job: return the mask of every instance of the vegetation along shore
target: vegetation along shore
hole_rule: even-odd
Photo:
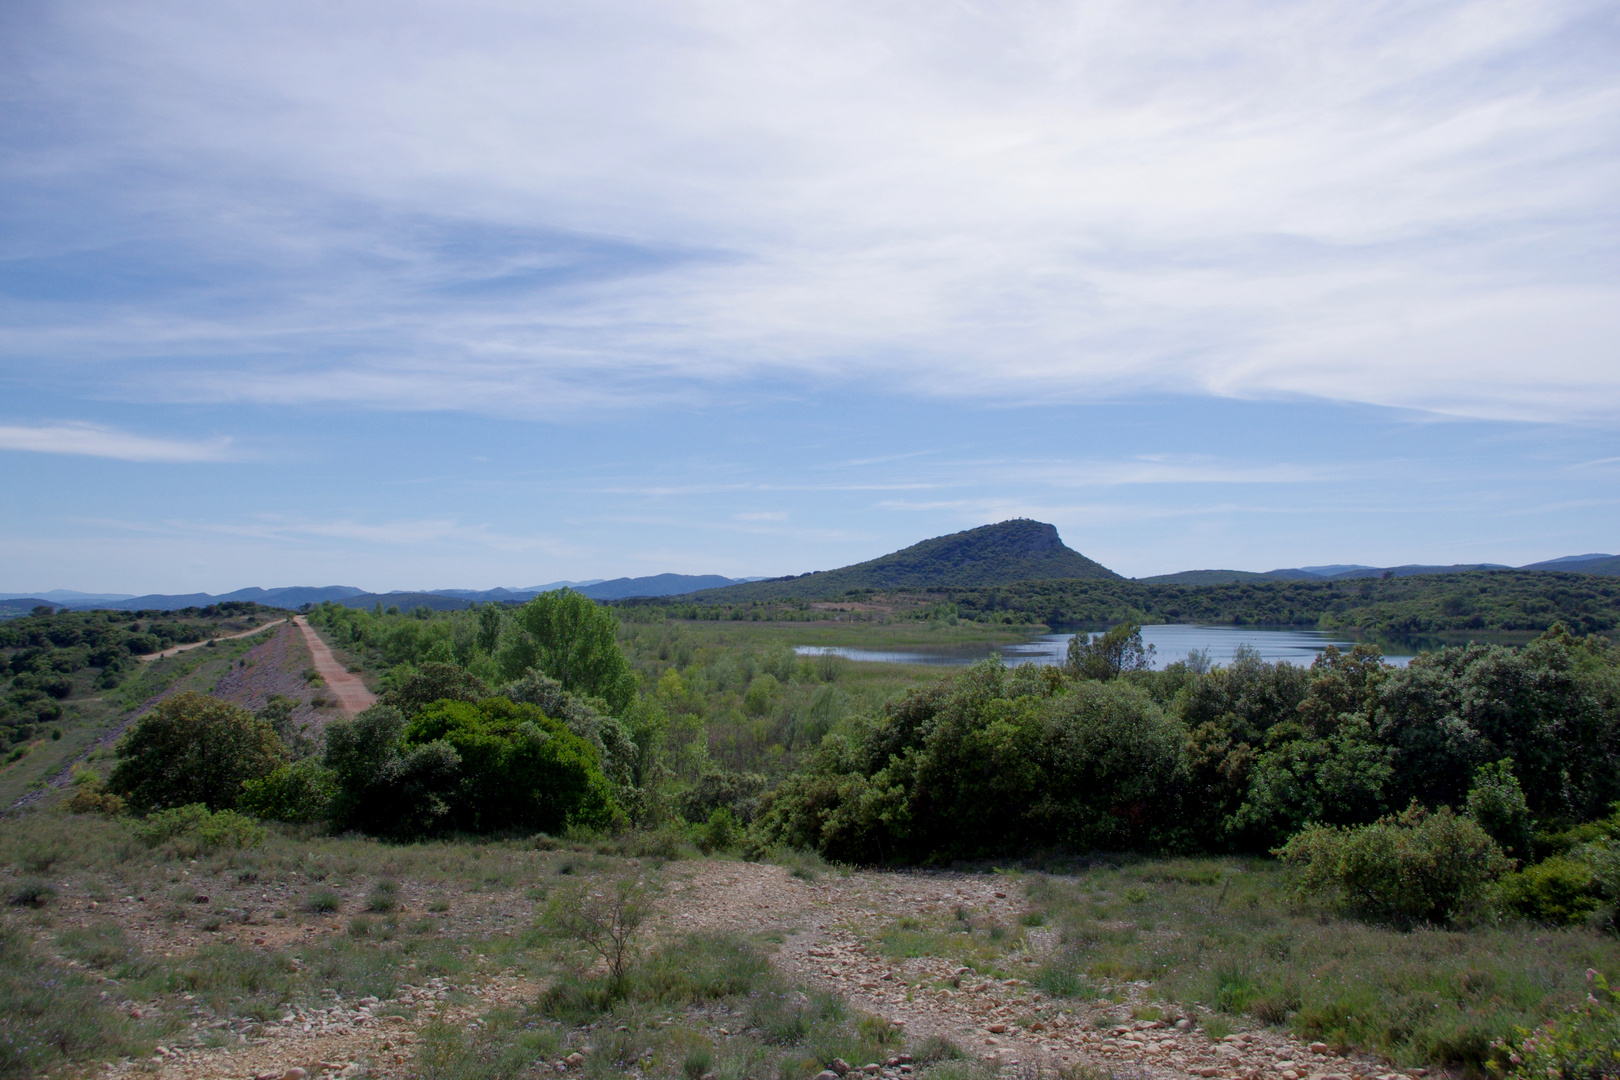
[[[305,617],[338,663],[366,683],[378,703],[352,713],[331,694],[293,624],[231,638],[286,614],[246,605],[161,614],[44,612],[2,623],[10,744],[0,859],[7,902],[0,939],[0,1075],[318,1076],[803,1078],[854,1071],[955,1080],[1030,1069],[1070,1076],[1241,1077],[1256,1080],[1407,1074],[1614,1076],[1617,1014],[1606,981],[1620,976],[1620,652],[1605,638],[1560,621],[1521,645],[1450,645],[1395,669],[1365,645],[1300,666],[1238,656],[1150,667],[1135,624],[1076,638],[1065,666],[1007,668],[994,659],[953,671],[796,654],[793,645],[1005,641],[1016,625],[967,617],[957,594],[899,592],[806,602],[817,622],[687,618],[679,603],[602,605],[567,590],[447,612],[320,604]],[[1386,598],[1425,585],[1407,577],[1335,586]],[[203,646],[157,660],[136,659],[187,637]]]

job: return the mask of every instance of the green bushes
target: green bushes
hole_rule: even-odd
[[[262,843],[266,835],[265,829],[248,816],[231,810],[211,811],[205,805],[198,803],[154,812],[145,818],[132,820],[129,827],[140,840],[153,847],[168,842],[185,847],[193,852],[252,847]]]
[[[1483,766],[1476,772],[1473,786],[1467,797],[1467,812],[1498,844],[1508,856],[1523,860],[1531,857],[1534,835],[1533,821],[1521,787],[1512,770],[1513,762],[1509,758],[1495,763]]]
[[[1294,837],[1277,853],[1285,860],[1302,866],[1298,886],[1302,894],[1323,897],[1356,914],[1400,922],[1426,921],[1442,924],[1483,901],[1488,885],[1511,866],[1492,839],[1470,818],[1457,816],[1446,806],[1432,814],[1415,805],[1398,817],[1386,817],[1371,825],[1351,828],[1311,826]]]
[[[1177,778],[1182,762],[1184,733],[1147,694],[1123,681],[1069,683],[1054,669],[1006,669],[992,660],[936,686],[914,692],[887,708],[885,717],[853,742],[837,734],[825,739],[808,775],[790,778],[764,803],[753,846],[812,848],[827,857],[849,862],[972,856],[1060,844],[1079,849],[1164,847],[1176,833]]]
[[[1589,968],[1587,977],[1590,988],[1586,1001],[1564,1016],[1533,1032],[1521,1028],[1511,1043],[1504,1039],[1495,1044],[1492,1064],[1504,1080],[1605,1080],[1620,1075],[1620,996],[1610,989],[1604,976]]]
[[[212,810],[233,808],[245,782],[266,776],[287,760],[286,749],[270,725],[237,706],[203,694],[187,692],[165,699],[131,729],[117,745],[119,761],[108,780],[109,791],[122,797],[136,812],[200,803]]]
[[[1498,885],[1497,894],[1504,907],[1532,919],[1553,924],[1567,924],[1583,921],[1597,910],[1599,903],[1596,878],[1590,864],[1565,856],[1556,856],[1517,872],[1504,875]]]
[[[266,776],[244,782],[237,803],[238,809],[262,819],[295,823],[307,823],[326,819],[337,790],[336,774],[313,759],[306,758],[289,764],[282,765]]]

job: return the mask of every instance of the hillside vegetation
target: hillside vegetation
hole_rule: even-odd
[[[730,590],[694,596],[623,601],[628,619],[645,610],[651,617],[727,621],[807,621],[868,618],[970,621],[985,624],[1101,627],[1123,622],[1307,627],[1403,635],[1467,634],[1471,632],[1542,632],[1558,622],[1584,633],[1608,632],[1620,625],[1620,580],[1583,574],[1506,570],[1328,582],[1243,580],[1221,584],[1152,584],[1123,580],[1033,580],[986,587],[942,589],[851,589],[832,600],[727,600]]]
[[[1118,575],[1064,545],[1053,526],[1027,519],[1016,519],[928,540],[876,559],[833,570],[695,592],[689,598],[700,603],[731,603],[788,598],[826,598],[857,589],[972,587],[1032,579],[1079,579],[1118,580]]]
[[[870,1026],[771,975],[772,965],[835,980],[858,1000],[974,1035],[972,1047],[908,1048],[940,1080],[964,1080],[953,1054],[1043,1053],[1060,1043],[1084,1062],[1147,1063],[1148,1050],[1118,1031],[1186,1017],[1155,1050],[1193,1070],[1217,1066],[1216,1042],[1235,1027],[1252,1029],[1241,1050],[1278,1063],[1337,1048],[1508,1071],[1495,1045],[1579,1002],[1585,970],[1620,976],[1615,930],[1620,884],[1620,654],[1607,641],[1555,628],[1525,647],[1450,647],[1395,670],[1365,647],[1302,667],[1242,654],[1226,667],[1195,660],[1151,671],[1133,626],[1076,643],[1065,667],[1007,669],[992,661],[952,673],[795,655],[782,627],[625,619],[575,593],[554,592],[517,607],[392,614],[323,604],[309,619],[382,696],[367,712],[294,731],[272,702],[254,713],[219,693],[170,693],[77,775],[69,798],[9,824],[0,839],[0,872],[12,897],[0,946],[0,1012],[29,1054],[12,1073],[32,1076],[38,1063],[141,1052],[161,1038],[220,1075],[253,1075],[278,1048],[434,1078],[582,1071],[589,1076],[759,1075],[806,1080],[844,1054],[906,1045],[887,1022]],[[705,872],[684,906],[668,894],[666,934],[619,968],[572,948],[610,940],[573,913],[658,888],[670,860],[698,854],[780,861],[803,874]],[[711,993],[671,979],[705,957],[737,957],[749,970]],[[985,869],[1059,870],[1055,880],[888,875],[884,866]],[[826,859],[874,867],[825,895],[793,883],[828,873]],[[988,628],[940,619],[928,634],[972,640]],[[683,935],[698,925],[758,935],[711,944]],[[422,1011],[449,982],[463,995]],[[822,963],[834,946],[859,967]]]

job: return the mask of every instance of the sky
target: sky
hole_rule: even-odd
[[[386,589],[479,588],[669,572],[762,576],[832,568],[965,528],[1022,515],[1052,522],[1069,545],[1124,575],[1341,563],[1520,563],[1620,546],[1620,8],[1595,0],[932,2],[598,0],[590,4],[13,0],[0,8],[0,591],[185,592],[302,584]]]

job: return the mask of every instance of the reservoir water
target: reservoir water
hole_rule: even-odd
[[[1240,647],[1253,648],[1267,663],[1282,660],[1307,667],[1330,644],[1347,652],[1357,641],[1346,634],[1305,629],[1165,624],[1142,626],[1143,643],[1154,648],[1153,665],[1157,670],[1187,658],[1194,650],[1206,653],[1211,664],[1228,665]],[[1041,635],[1025,642],[994,647],[915,647],[902,650],[875,650],[841,647],[798,646],[795,651],[801,655],[835,654],[852,660],[962,667],[998,653],[1008,666],[1027,664],[1058,665],[1065,662],[1072,633]],[[1378,642],[1388,663],[1404,667],[1418,650],[1386,641]]]

